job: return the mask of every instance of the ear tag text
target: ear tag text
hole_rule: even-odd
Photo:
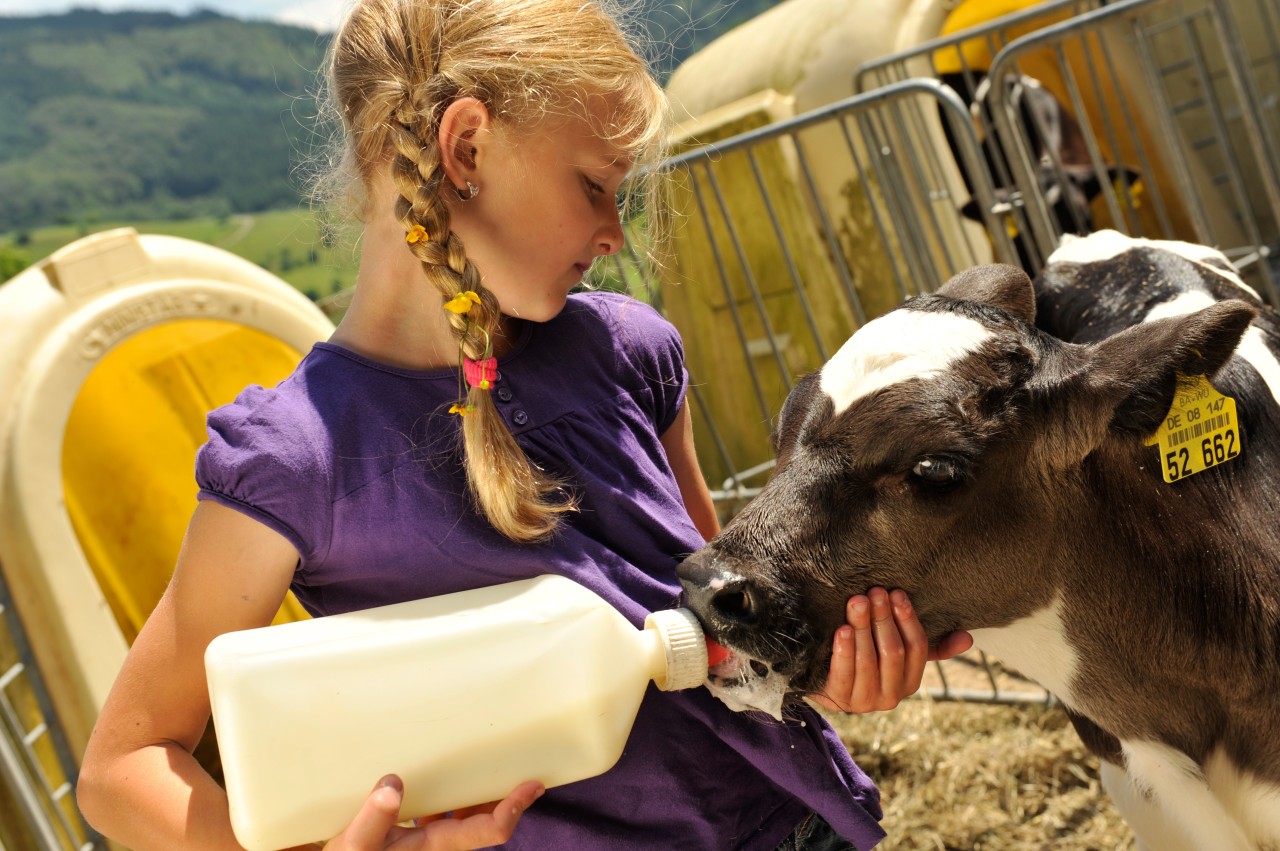
[[[1235,400],[1218,392],[1203,374],[1195,377],[1180,376],[1172,405],[1164,420],[1152,435],[1143,441],[1148,446],[1158,444],[1164,481],[1172,483],[1235,458],[1243,451],[1242,434],[1237,417]]]

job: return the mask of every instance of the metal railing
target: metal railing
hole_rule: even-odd
[[[74,802],[75,762],[58,726],[57,717],[11,600],[6,582],[0,573],[0,799],[5,802],[6,817],[0,820],[0,848],[15,851],[50,851],[106,849],[105,841],[85,824]]]
[[[909,49],[872,60],[859,66],[853,74],[854,92],[863,92],[912,78],[935,78],[945,81],[959,92],[976,90],[981,79],[989,70],[992,59],[1012,40],[1062,20],[1073,18],[1104,5],[1105,0],[1051,0],[919,44]]]
[[[1280,132],[1276,93],[1280,86],[1280,4],[1275,0],[1132,0],[1106,5],[1100,0],[1061,0],[1041,4],[862,65],[853,77],[859,91],[917,75],[937,76],[955,89],[970,106],[1000,196],[996,208],[1017,241],[1020,260],[1034,272],[1065,233],[1113,227],[1131,235],[1202,242],[1222,247],[1267,299],[1275,303],[1280,211]],[[1009,96],[1023,76],[1039,80],[1061,100],[1066,117],[1080,126],[1087,176],[1076,162],[1071,175],[1061,151],[1037,143],[1051,131]],[[1102,189],[1089,206],[1065,207],[1046,197],[1046,190],[1090,177]]]
[[[1244,42],[1240,34],[1240,17],[1251,12],[1275,21],[1275,0],[1179,2],[1168,0],[1124,0],[1012,41],[994,59],[989,74],[987,113],[1011,171],[1010,180],[1023,197],[1035,197],[1047,171],[1058,184],[1068,180],[1064,159],[1054,149],[1037,149],[1033,139],[1047,132],[1010,101],[1012,86],[1032,61],[1051,68],[1060,82],[1064,105],[1079,123],[1090,176],[1105,188],[1092,210],[1076,210],[1071,221],[1053,214],[1046,203],[1024,205],[1025,223],[1036,263],[1042,263],[1065,232],[1111,227],[1134,236],[1192,241],[1219,246],[1271,303],[1277,303],[1275,272],[1268,261],[1280,242],[1280,180],[1277,176],[1276,110],[1273,80],[1278,59],[1274,30],[1260,46]]]
[[[1051,0],[1008,15],[980,23],[922,43],[911,48],[864,63],[854,73],[853,84],[856,91],[863,91],[914,77],[936,78],[952,88],[968,107],[996,188],[1014,187],[1010,164],[1001,153],[994,135],[994,121],[988,100],[980,96],[994,59],[1011,42],[1057,23],[1075,19],[1104,5],[1107,0]],[[1003,230],[1014,237],[1028,232],[1027,207],[1038,210],[1042,216],[1051,216],[1051,207],[1039,185],[1027,193],[1016,187],[999,198],[993,211],[1000,216]],[[1024,240],[1019,245],[1019,262],[1033,272],[1043,260],[1037,255],[1028,256]]]

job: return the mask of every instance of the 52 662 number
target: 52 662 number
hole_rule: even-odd
[[[1165,461],[1170,481],[1174,481],[1224,462],[1237,456],[1240,450],[1234,428],[1205,437],[1200,443],[1201,463],[1193,468],[1192,456],[1186,446],[1166,453]]]

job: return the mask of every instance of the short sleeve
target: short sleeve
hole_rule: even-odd
[[[329,545],[332,503],[326,439],[306,410],[299,410],[277,391],[254,386],[242,392],[235,402],[212,411],[207,418],[208,441],[197,451],[195,470],[200,500],[213,500],[257,520],[287,538],[298,550],[304,564],[324,557]]]
[[[658,434],[664,433],[673,423],[685,399],[689,378],[685,365],[683,342],[677,329],[653,307],[628,297],[618,308],[618,334],[623,356],[630,360],[650,391],[654,402],[654,420]]]

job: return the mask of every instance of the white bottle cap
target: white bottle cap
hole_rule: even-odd
[[[669,691],[692,688],[704,683],[708,675],[708,657],[704,635],[700,623],[692,611],[686,608],[655,611],[646,618],[645,628],[655,630],[660,637],[665,651],[667,666],[665,679],[657,683],[660,689]]]

